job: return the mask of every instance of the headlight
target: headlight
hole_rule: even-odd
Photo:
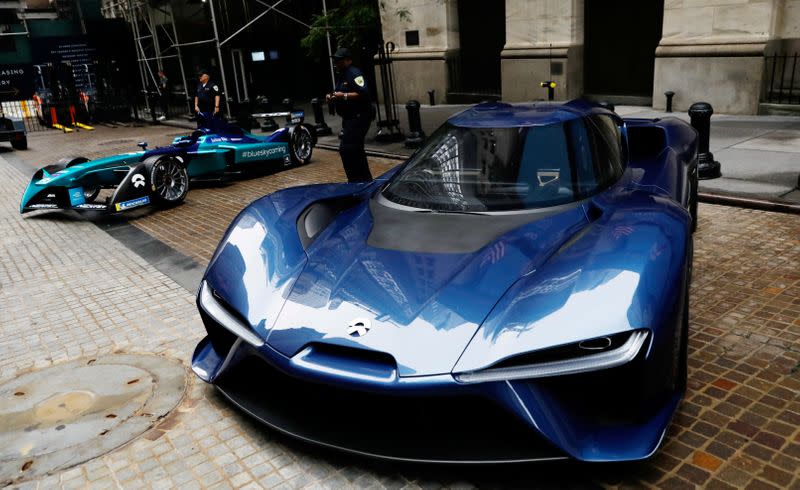
[[[203,281],[200,288],[199,298],[199,302],[204,311],[216,321],[220,325],[253,346],[258,347],[263,346],[264,342],[256,335],[242,322],[228,311],[226,307],[219,302],[213,295],[211,290],[206,281]]]
[[[607,343],[608,349],[595,353],[556,360],[504,367],[492,367],[477,371],[458,373],[453,375],[456,381],[463,383],[472,383],[540,378],[582,373],[612,368],[625,364],[631,361],[638,355],[648,336],[648,332],[644,330],[637,330],[630,333],[623,334],[628,339],[620,339],[621,345],[614,346],[614,339],[609,337]],[[571,344],[577,348],[589,351],[604,349],[605,342],[595,342],[594,340]]]

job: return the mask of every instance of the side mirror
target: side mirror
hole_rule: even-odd
[[[145,141],[141,141],[143,142],[138,142],[137,145],[138,146],[144,151],[148,150],[147,149],[148,143]]]

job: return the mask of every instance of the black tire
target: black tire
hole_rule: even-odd
[[[189,178],[186,168],[181,162],[174,158],[170,157],[162,157],[153,163],[150,172],[150,182],[153,188],[153,197],[155,204],[163,206],[170,206],[177,205],[185,199],[189,189]]]
[[[11,141],[11,145],[13,149],[18,150],[25,150],[28,148],[27,137],[26,135],[23,135],[21,139],[12,139]]]
[[[693,270],[693,240],[690,236],[689,241],[688,260],[686,274],[686,282],[683,307],[679,348],[678,352],[676,380],[675,382],[677,391],[683,393],[686,389],[688,381],[688,348],[689,326],[690,292]]]
[[[693,233],[697,230],[698,224],[698,193],[699,183],[696,172],[692,179],[692,186],[690,200],[690,209],[689,209],[692,221],[691,226],[691,232]]]
[[[678,355],[678,361],[676,379],[676,390],[681,393],[685,392],[688,381],[688,348],[689,326],[689,301],[688,284],[687,291],[685,295],[685,299],[683,315],[681,327],[681,334]]]
[[[314,143],[313,136],[307,127],[303,125],[295,125],[290,128],[289,135],[289,149],[291,160],[294,165],[306,165],[311,159]]]
[[[58,165],[62,165],[66,168],[79,164],[84,163],[89,161],[89,159],[85,157],[68,156],[60,159],[55,163]]]
[[[89,159],[84,157],[64,157],[57,162],[57,164],[62,165],[66,168],[79,164],[84,163],[89,161]],[[100,186],[92,187],[88,187],[84,186],[84,198],[86,203],[92,203],[98,196],[101,190]]]

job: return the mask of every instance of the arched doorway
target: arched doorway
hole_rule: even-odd
[[[617,103],[652,104],[655,51],[661,39],[664,8],[664,0],[585,0],[584,69],[584,92],[588,97],[609,99]]]

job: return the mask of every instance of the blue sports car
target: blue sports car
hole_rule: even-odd
[[[289,124],[267,136],[256,136],[209,114],[200,114],[201,127],[189,135],[175,138],[169,146],[148,150],[145,142],[139,143],[142,151],[121,154],[93,160],[82,157],[66,157],[54,164],[43,167],[34,174],[23,195],[20,206],[20,213],[46,209],[71,209],[79,211],[101,211],[115,213],[126,211],[148,205],[173,206],[182,202],[188,193],[191,179],[218,179],[228,173],[235,172],[251,164],[278,166],[301,165],[309,162],[316,142],[316,134],[313,127],[303,123],[304,115],[302,111],[268,114],[274,116],[285,115]],[[96,201],[102,189],[113,189],[113,193],[102,202]]]
[[[395,460],[466,463],[531,461],[570,458],[586,461],[620,461],[646,459],[657,450],[684,393],[687,373],[688,302],[697,207],[697,132],[680,119],[626,119],[582,100],[561,104],[481,104],[449,118],[409,160],[370,183],[312,185],[282,190],[253,202],[234,220],[216,251],[200,285],[197,302],[207,333],[194,352],[192,370],[242,409],[277,430],[306,441],[354,453]]]

